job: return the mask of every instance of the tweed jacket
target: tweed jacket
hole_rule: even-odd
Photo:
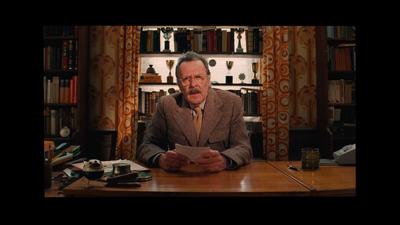
[[[175,149],[175,143],[191,146],[208,146],[213,150],[218,150],[224,156],[234,161],[238,166],[249,163],[252,157],[252,151],[248,135],[243,117],[243,110],[241,98],[235,94],[227,91],[217,89],[209,88],[203,114],[203,119],[198,144],[196,138],[196,134],[190,107],[182,93],[178,93],[161,97],[158,102],[156,111],[153,116],[152,122],[147,128],[142,143],[137,150],[137,159],[153,167],[152,157],[160,153]]]

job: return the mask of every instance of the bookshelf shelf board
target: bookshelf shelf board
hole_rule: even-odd
[[[257,84],[241,83],[235,83],[229,84],[223,83],[220,83],[216,84],[212,84],[212,86],[245,86],[260,87],[263,85],[261,84]],[[177,83],[140,83],[139,81],[139,85],[166,85],[177,86]]]
[[[354,136],[345,136],[347,137],[339,136],[333,136],[333,139],[340,141],[352,141],[354,140],[355,142],[356,137]]]
[[[228,84],[224,83],[220,83],[218,84],[213,84],[211,85],[218,86],[245,86],[260,87],[264,85],[261,84],[257,84],[241,83],[236,83]]]
[[[331,74],[346,74],[353,75],[357,72],[356,71],[350,70],[329,70],[328,73]]]
[[[53,74],[60,75],[76,75],[78,74],[78,70],[72,69],[74,70],[45,70],[43,71],[45,75],[55,75]]]
[[[348,80],[355,80],[355,76],[356,72],[354,71],[328,71],[328,79],[331,80],[343,79]]]
[[[357,105],[354,103],[328,103],[329,106],[340,107],[354,107]]]
[[[52,136],[49,136],[45,135],[44,138],[46,140],[59,141],[63,141],[67,142],[72,140],[72,138],[70,137]]]
[[[178,84],[176,83],[153,83],[139,82],[139,85],[169,85],[174,86]]]
[[[354,38],[327,38],[327,40],[328,44],[337,45],[335,44],[351,43],[356,43],[356,39]]]
[[[44,103],[44,106],[57,107],[77,107],[77,103]]]
[[[215,56],[239,58],[262,58],[264,54],[260,53],[246,53],[228,52],[196,52],[206,57],[215,57]],[[163,57],[167,56],[174,57],[179,57],[185,52],[141,52],[139,57]]]
[[[218,25],[215,26],[199,25],[160,25],[143,25],[142,28],[146,30],[155,30],[162,27],[171,27],[175,30],[179,28],[187,28],[192,30],[193,29],[202,29],[206,30],[211,29],[221,29],[240,28],[246,29],[250,26],[230,25],[226,25],[222,26]],[[251,27],[257,28],[261,28],[261,26],[253,26]]]
[[[243,114],[243,116],[254,117],[259,117],[262,115],[260,114]]]
[[[65,39],[70,40],[78,40],[79,38],[80,37],[72,36],[44,36],[44,40],[67,40]]]

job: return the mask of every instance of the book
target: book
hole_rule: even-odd
[[[78,68],[79,55],[78,52],[79,45],[79,41],[71,39],[69,40],[62,40],[62,42],[52,42],[47,45],[43,47],[43,62],[44,70],[77,70]]]
[[[321,166],[336,166],[339,164],[335,161],[330,159],[320,159],[319,164]]]
[[[329,46],[328,51],[328,69],[333,71],[337,70],[350,71],[355,71],[356,67],[355,68],[356,56],[356,49],[355,44],[347,44],[345,45]]]
[[[68,68],[68,52],[69,48],[68,50],[69,41],[67,40],[63,40],[63,44],[62,59],[62,68],[63,70],[67,70]]]
[[[54,104],[63,103],[77,103],[77,97],[78,77],[77,75],[73,75],[70,79],[66,78],[61,80],[59,76],[54,76],[51,78],[47,78],[47,76],[44,76],[44,99],[44,103],[56,103]]]
[[[338,80],[329,80],[328,83],[328,102],[331,103],[354,103],[355,101],[355,82],[351,80],[347,80],[342,79]]]
[[[160,98],[166,94],[162,88],[160,91],[156,91],[146,92],[141,90],[141,88],[139,88],[139,112],[143,114],[152,114],[155,112],[157,103]]]
[[[43,29],[43,35],[46,36],[62,36],[66,37],[71,36],[77,36],[78,34],[78,26],[73,26],[70,25],[66,26],[44,26]]]
[[[327,26],[327,37],[330,38],[355,38],[356,36],[356,26]]]

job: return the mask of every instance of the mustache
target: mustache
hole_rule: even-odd
[[[193,88],[189,90],[188,94],[192,94],[201,93],[200,89],[197,88]]]

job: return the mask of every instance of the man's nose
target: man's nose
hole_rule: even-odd
[[[194,87],[198,84],[192,76],[192,79],[189,79],[190,85],[189,84],[190,87]]]

